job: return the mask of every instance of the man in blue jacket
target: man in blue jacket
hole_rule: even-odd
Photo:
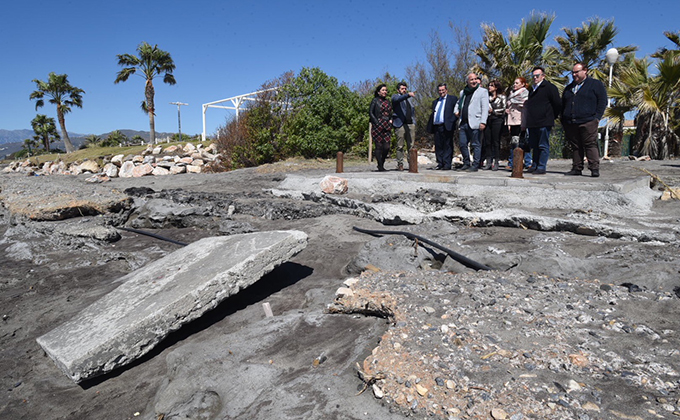
[[[565,133],[565,137],[572,150],[572,169],[565,175],[581,175],[584,165],[584,156],[587,160],[589,169],[592,177],[599,177],[599,167],[600,159],[597,138],[599,122],[602,117],[607,105],[607,95],[603,82],[587,77],[587,67],[582,63],[577,63],[573,66],[572,73],[573,81],[565,87],[562,97],[562,123]]]
[[[415,116],[413,104],[411,98],[415,96],[415,92],[407,92],[408,88],[405,82],[400,82],[397,86],[398,94],[394,94],[391,99],[392,103],[393,113],[392,119],[397,139],[397,156],[398,170],[403,171],[404,147],[406,144],[406,149],[407,157],[412,147],[415,136]]]
[[[560,115],[561,105],[559,93],[556,87],[545,78],[545,72],[542,67],[538,66],[532,69],[533,89],[524,105],[524,112],[522,120],[522,126],[527,129],[528,142],[532,152],[532,165],[526,172],[538,175],[546,174],[547,164],[550,152],[549,137],[554,124],[554,120]]]

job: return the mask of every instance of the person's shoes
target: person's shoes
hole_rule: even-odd
[[[591,170],[591,177],[599,177],[600,175],[599,169],[595,169]]]
[[[397,170],[399,171],[403,171],[404,169],[404,168],[403,164],[399,163],[401,164],[398,164]]]
[[[525,168],[525,172],[530,173],[532,173],[536,171],[537,170],[535,166],[534,168],[533,166],[528,168]]]
[[[469,170],[471,167],[470,165],[466,164],[464,164],[460,169],[460,170],[465,171]]]
[[[378,167],[378,171],[381,172],[383,172],[387,170],[383,167]]]
[[[539,170],[537,169],[531,172],[535,175],[544,175],[546,174],[546,170]]]
[[[478,167],[474,166],[472,166],[467,170],[470,172],[476,172],[478,171]]]
[[[497,161],[494,161],[491,168],[492,171],[496,171],[500,168],[497,166],[499,166]]]
[[[568,172],[564,174],[566,175],[571,176],[578,176],[582,175],[582,171],[577,169],[572,169]]]
[[[440,166],[438,166],[434,169],[437,170],[441,170],[444,169]]]

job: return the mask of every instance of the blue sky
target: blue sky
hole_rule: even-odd
[[[174,74],[178,84],[169,86],[156,79],[156,131],[177,132],[177,106],[169,104],[177,101],[190,104],[181,108],[182,133],[197,134],[202,131],[202,104],[258,90],[262,83],[290,70],[297,72],[303,67],[317,67],[348,84],[378,77],[388,71],[399,78],[404,76],[406,67],[424,58],[424,46],[433,31],[438,31],[446,41],[452,39],[449,24],[468,25],[477,41],[481,40],[480,23],[494,23],[500,30],[515,29],[533,10],[555,14],[550,39],[562,33],[561,28],[579,26],[590,17],[613,18],[620,32],[614,45],[638,45],[638,57],[650,54],[662,46],[672,46],[662,32],[679,30],[680,0],[575,0],[563,2],[530,2],[490,1],[475,3],[452,0],[389,1],[355,0],[329,2],[304,0],[270,1],[178,1],[22,0],[3,3],[3,15],[0,27],[0,129],[30,129],[30,122],[38,112],[56,118],[55,106],[48,104],[36,111],[34,102],[27,99],[35,87],[33,79],[46,80],[49,72],[68,74],[71,84],[85,90],[83,109],[74,109],[66,118],[67,129],[72,133],[99,134],[118,129],[149,130],[148,118],[139,108],[143,95],[144,79],[134,75],[125,83],[113,84],[118,70],[116,54],[135,52],[142,40],[171,53],[177,67]],[[233,112],[210,108],[206,115],[208,136],[214,132]]]

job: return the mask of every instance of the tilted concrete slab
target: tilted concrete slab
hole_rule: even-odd
[[[270,231],[204,239],[197,241],[121,278],[122,285],[86,308],[71,320],[37,339],[38,343],[63,371],[76,383],[104,374],[145,354],[170,333],[214,308],[226,298],[253,284],[263,276],[305,248],[307,244],[307,235],[300,231]]]

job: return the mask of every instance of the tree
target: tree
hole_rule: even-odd
[[[103,147],[114,147],[119,146],[128,142],[128,137],[119,130],[114,130],[104,139],[99,143]]]
[[[288,115],[283,122],[282,134],[285,142],[284,154],[289,155],[298,155],[306,157],[332,157],[339,151],[347,151],[356,143],[362,140],[368,126],[368,103],[361,96],[350,90],[347,86],[339,84],[336,78],[328,75],[318,68],[302,68],[298,75],[280,89],[277,101],[285,104]]]
[[[491,79],[497,79],[506,87],[511,86],[516,77],[528,75],[533,67],[539,65],[545,68],[546,76],[549,80],[559,86],[563,86],[565,78],[560,78],[563,68],[559,53],[555,47],[545,45],[552,24],[556,16],[537,13],[533,13],[527,21],[523,19],[518,31],[508,30],[507,38],[492,24],[482,24],[483,38],[482,44],[474,51],[481,61],[473,70],[486,76]]]
[[[71,142],[66,129],[64,116],[71,111],[71,107],[75,106],[82,109],[82,96],[86,91],[73,86],[69,83],[66,74],[57,75],[53,72],[49,73],[47,82],[36,79],[33,79],[37,86],[37,90],[31,93],[29,98],[36,101],[36,110],[44,105],[44,97],[47,96],[50,103],[56,105],[57,111],[57,117],[60,125],[67,154],[76,150]]]
[[[117,55],[119,65],[125,67],[118,72],[114,83],[125,82],[131,75],[136,74],[145,79],[145,100],[140,104],[143,111],[149,115],[150,132],[150,143],[155,145],[155,105],[154,103],[155,91],[153,83],[153,79],[163,74],[163,82],[172,85],[177,83],[172,73],[176,67],[169,53],[159,49],[157,45],[152,46],[143,41],[137,48],[138,56],[127,54],[123,54]]]
[[[423,45],[425,52],[425,62],[417,62],[406,68],[406,78],[409,84],[409,90],[415,91],[416,95],[415,99],[418,106],[415,107],[416,123],[416,138],[427,138],[426,127],[431,111],[431,101],[438,97],[437,84],[446,83],[450,94],[457,95],[458,91],[464,87],[467,74],[476,62],[473,52],[476,45],[473,40],[468,25],[456,25],[451,21],[449,25],[453,34],[453,43],[450,45],[444,42],[438,32],[431,33],[429,43]]]
[[[655,159],[668,159],[671,154],[677,155],[680,150],[678,131],[680,127],[679,119],[680,115],[680,37],[677,33],[665,32],[666,37],[676,44],[675,50],[661,49],[652,56],[656,59],[655,67],[659,74],[651,75],[649,71],[650,59],[636,59],[633,54],[629,54],[624,58],[618,78],[614,80],[613,85],[609,92],[610,96],[615,100],[615,105],[607,110],[605,114],[612,125],[620,123],[628,112],[637,112],[637,127],[634,147],[637,154],[648,155]]]
[[[30,157],[32,156],[31,147],[36,148],[39,143],[39,139],[37,135],[30,139],[28,138],[23,141],[22,149],[23,149],[27,152],[27,156]]]
[[[81,148],[86,147],[94,147],[98,146],[101,141],[101,137],[98,136],[94,134],[91,134],[87,136],[86,135],[85,140],[83,146],[81,146]]]
[[[605,82],[608,78],[609,65],[605,56],[608,46],[612,45],[615,37],[619,32],[614,24],[614,20],[605,21],[598,18],[594,18],[582,23],[582,27],[574,28],[562,28],[565,36],[557,36],[554,40],[558,43],[560,53],[564,59],[565,70],[570,70],[573,64],[579,62],[584,63],[589,70],[589,76]],[[636,46],[616,46],[621,55],[636,51]]]
[[[41,141],[45,151],[49,153],[50,149],[49,145],[51,142],[61,139],[57,131],[54,119],[42,114],[38,114],[31,122],[32,128],[36,135]]]

